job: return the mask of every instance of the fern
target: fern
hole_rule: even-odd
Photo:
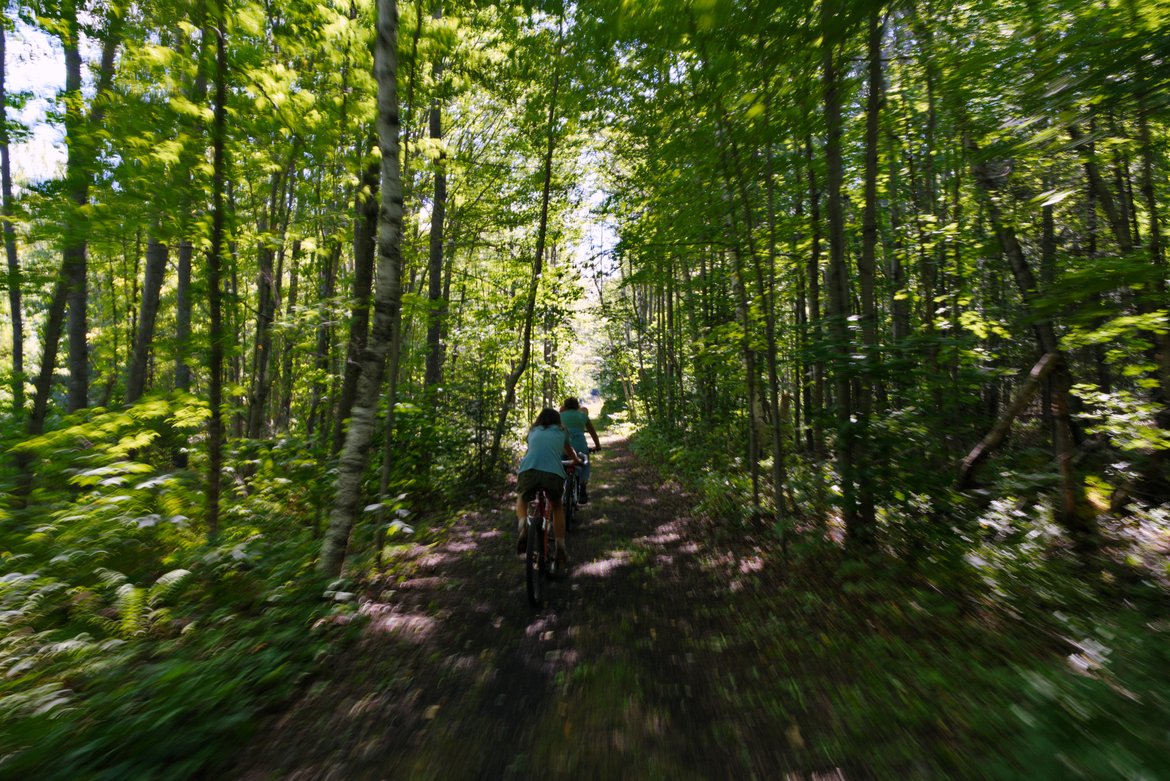
[[[158,578],[155,583],[148,591],[148,602],[150,606],[155,607],[163,603],[175,594],[183,583],[187,581],[192,573],[185,569],[175,569]]]
[[[138,635],[145,634],[148,627],[148,621],[146,609],[146,591],[131,584],[124,584],[118,590],[118,599],[116,607],[120,617],[119,629],[122,635],[129,638]]]

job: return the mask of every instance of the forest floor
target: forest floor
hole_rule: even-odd
[[[428,545],[416,544],[394,569],[398,577],[362,608],[371,618],[362,635],[289,710],[264,726],[228,777],[252,780],[301,779],[655,778],[859,779],[948,777],[994,738],[971,715],[1018,683],[1006,670],[1021,644],[998,647],[1008,631],[988,632],[984,621],[929,607],[930,589],[883,596],[853,588],[848,579],[816,585],[787,568],[772,534],[753,539],[722,532],[692,511],[696,502],[678,484],[634,456],[622,439],[608,439],[595,460],[590,503],[568,541],[572,567],[569,577],[552,585],[546,609],[533,610],[526,601],[510,496],[501,492],[494,508],[467,514]]]

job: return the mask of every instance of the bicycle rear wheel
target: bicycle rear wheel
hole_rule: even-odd
[[[526,587],[529,603],[534,607],[542,607],[544,600],[544,584],[546,568],[544,542],[543,517],[529,517],[526,559]]]

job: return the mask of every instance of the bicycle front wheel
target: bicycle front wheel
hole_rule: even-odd
[[[526,572],[526,587],[528,600],[531,605],[538,608],[543,606],[544,598],[545,558],[543,523],[543,519],[538,517],[529,519],[527,549],[525,560]]]
[[[577,501],[577,481],[575,476],[570,476],[565,484],[565,489],[562,502],[565,521],[566,532],[574,528],[576,519]]]

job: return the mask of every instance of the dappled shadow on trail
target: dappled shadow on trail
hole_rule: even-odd
[[[370,620],[363,637],[290,711],[264,728],[233,776],[246,779],[519,778],[538,774],[554,778],[836,778],[831,764],[819,773],[797,776],[790,752],[801,742],[790,715],[753,708],[749,681],[767,668],[757,649],[729,649],[738,619],[732,596],[765,565],[763,554],[748,545],[738,551],[716,550],[707,525],[691,516],[692,501],[678,486],[637,461],[620,441],[610,441],[596,459],[591,503],[582,509],[580,526],[568,536],[573,568],[569,578],[552,584],[546,609],[534,610],[526,603],[509,497],[501,495],[497,507],[465,516],[440,544],[414,547],[409,573],[363,607]]]

